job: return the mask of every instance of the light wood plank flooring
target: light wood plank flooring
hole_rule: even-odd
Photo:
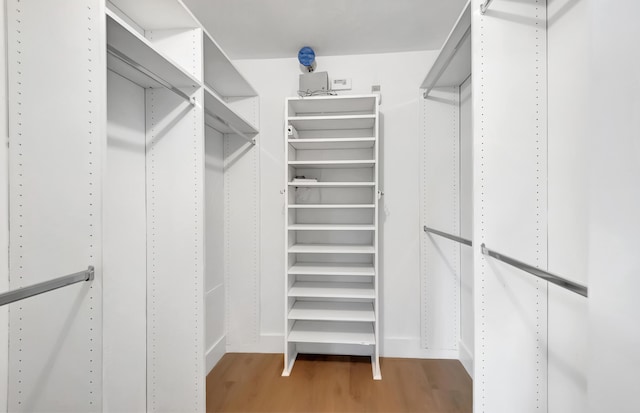
[[[224,356],[207,378],[207,412],[414,412],[437,413],[472,413],[472,382],[460,362],[453,360],[434,360],[381,358],[382,381],[372,380],[370,359],[365,357],[335,356],[315,356],[299,355],[290,377],[281,377],[284,357],[280,354],[247,354],[229,353]]]

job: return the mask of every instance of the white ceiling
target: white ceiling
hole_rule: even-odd
[[[232,59],[274,58],[295,57],[302,46],[311,46],[319,56],[394,52],[439,49],[467,0],[183,0],[205,27]]]

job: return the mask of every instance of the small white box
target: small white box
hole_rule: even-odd
[[[319,94],[329,92],[328,72],[314,72],[312,73],[300,74],[299,79],[299,92],[307,94]]]

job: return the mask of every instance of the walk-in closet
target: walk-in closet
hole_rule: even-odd
[[[637,413],[640,364],[638,218],[640,207],[640,100],[639,3],[627,0],[310,0],[3,0],[0,9],[0,126],[7,140],[0,148],[0,256],[0,412],[128,413],[220,412]]]

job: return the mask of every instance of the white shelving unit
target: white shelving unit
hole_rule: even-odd
[[[372,95],[299,98],[287,98],[285,108],[285,130],[292,130],[286,134],[286,195],[285,260],[288,268],[285,277],[285,357],[283,375],[288,376],[291,372],[298,353],[365,355],[371,356],[373,379],[381,379],[379,363],[378,282],[378,98]],[[295,177],[307,180],[294,182]]]

